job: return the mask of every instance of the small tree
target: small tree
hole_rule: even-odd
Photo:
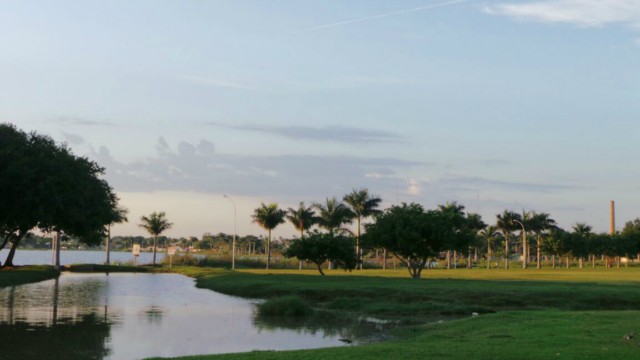
[[[140,227],[145,229],[153,238],[153,265],[156,266],[156,256],[157,240],[160,234],[166,230],[170,229],[173,224],[169,222],[166,218],[165,212],[152,212],[149,217],[145,216],[141,216],[141,224],[139,224]]]
[[[321,233],[315,232],[304,238],[292,243],[284,253],[287,258],[295,257],[302,261],[314,263],[322,276],[326,275],[322,269],[322,265],[328,261],[332,262],[337,268],[342,268],[350,271],[356,268],[357,260],[353,240],[349,237],[327,233]]]

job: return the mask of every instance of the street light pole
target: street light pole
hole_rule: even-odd
[[[232,246],[232,270],[235,270],[235,257],[236,249],[235,251],[236,245],[236,229],[237,215],[235,202],[227,195],[225,193],[223,196],[231,201],[232,204],[234,209],[234,232]]]
[[[527,257],[528,259],[527,243],[526,232],[524,224],[518,220],[514,220],[514,222],[518,223],[522,228],[523,248],[523,269],[527,269]]]

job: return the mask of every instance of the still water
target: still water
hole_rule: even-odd
[[[4,345],[0,356],[15,359],[138,359],[154,356],[168,357],[212,353],[221,353],[271,349],[276,350],[345,346],[339,339],[348,338],[357,343],[383,339],[389,325],[365,319],[349,319],[327,313],[300,320],[263,319],[255,315],[255,301],[238,298],[195,287],[193,279],[178,274],[86,274],[64,273],[59,279],[0,289],[0,337]]]
[[[82,263],[101,264],[106,261],[106,251],[101,251],[61,250],[60,260],[61,265],[78,264]],[[22,250],[18,249],[14,258],[14,265],[52,265],[52,250]],[[124,264],[133,264],[134,258],[131,252],[120,252],[110,251],[110,261],[113,265],[117,263]],[[135,260],[137,264],[147,264],[152,262],[152,253],[148,252],[141,252],[139,257]],[[8,254],[8,249],[3,249],[0,253],[0,260],[3,262]],[[157,252],[156,257],[156,262],[161,262],[165,255],[163,252]]]

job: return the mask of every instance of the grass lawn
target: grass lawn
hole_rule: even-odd
[[[0,269],[0,287],[12,286],[36,282],[55,278],[61,275],[59,271],[50,266],[37,266],[23,266],[6,269]]]
[[[197,286],[232,295],[253,298],[270,298],[292,295],[298,296],[319,308],[387,318],[403,319],[408,326],[400,328],[396,334],[401,339],[368,345],[309,350],[273,352],[269,351],[189,357],[183,359],[353,359],[357,358],[450,359],[466,357],[470,359],[561,359],[640,358],[640,340],[638,334],[634,339],[624,340],[624,335],[633,332],[640,334],[640,268],[603,269],[536,269],[487,270],[483,269],[425,270],[422,280],[409,279],[406,270],[369,270],[352,272],[330,271],[325,278],[312,271],[282,270],[252,270],[232,271],[186,267],[173,270],[197,278]],[[425,325],[418,323],[446,315],[458,316],[457,320]],[[471,317],[472,312],[480,313],[479,317]]]

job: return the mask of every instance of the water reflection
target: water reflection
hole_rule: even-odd
[[[169,357],[210,353],[222,353],[258,350],[278,350],[341,346],[340,338],[349,338],[356,342],[365,342],[383,338],[388,326],[363,319],[348,319],[330,312],[322,312],[305,319],[262,318],[255,315],[255,305],[250,301],[196,288],[192,279],[174,274],[65,274],[59,279],[14,287],[0,288],[0,336],[3,340],[2,356],[19,359],[137,359],[155,356]]]
[[[256,314],[254,318],[254,324],[259,331],[270,330],[285,329],[293,331],[297,333],[315,335],[320,332],[322,336],[337,337],[341,339],[347,339],[355,344],[374,342],[389,339],[389,330],[398,326],[398,323],[393,321],[384,321],[376,319],[359,317],[353,318],[340,313],[325,311],[318,311],[312,315],[304,317],[264,316]]]

